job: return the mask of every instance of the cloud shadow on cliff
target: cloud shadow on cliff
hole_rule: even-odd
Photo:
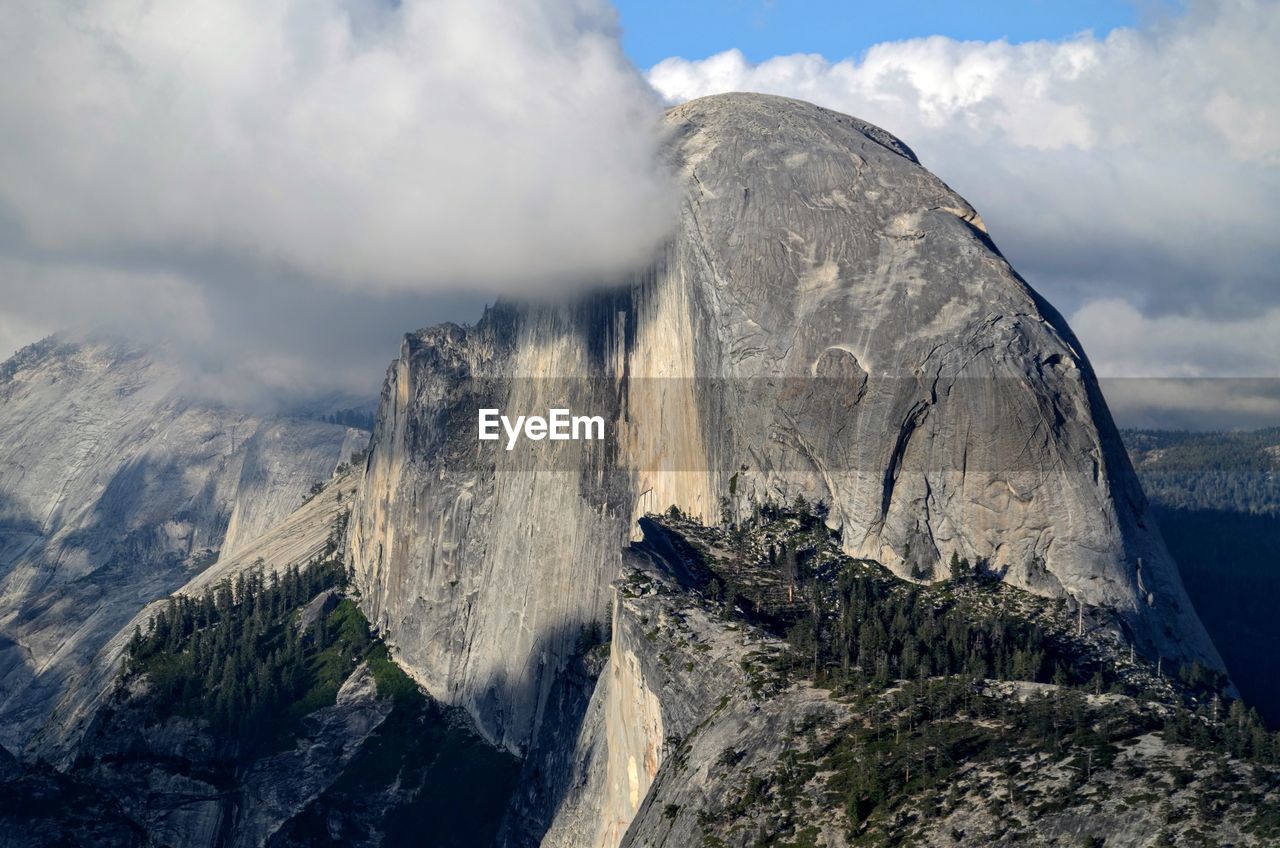
[[[582,633],[578,628],[566,626],[544,634],[538,641],[530,657],[555,655],[568,649],[572,652],[564,668],[557,671],[541,706],[539,722],[523,759],[519,782],[500,828],[498,843],[513,848],[536,848],[541,842],[573,788],[584,777],[574,755],[579,749],[577,742],[584,729],[584,721],[601,672],[578,649]],[[505,703],[528,703],[542,694],[542,679],[537,675],[513,682],[504,675],[493,678],[486,690]],[[588,749],[587,763],[596,752]]]

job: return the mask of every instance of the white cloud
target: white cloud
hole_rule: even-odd
[[[1237,159],[1272,164],[1280,154],[1280,136],[1275,131],[1280,108],[1271,74],[1280,67],[1274,47],[1280,37],[1280,6],[1246,0],[1195,0],[1184,16],[1164,19],[1144,29],[1117,29],[1102,40],[1087,32],[1061,42],[962,42],[939,36],[875,45],[862,58],[831,61],[815,55],[779,56],[752,66],[736,49],[697,62],[672,57],[649,69],[649,80],[671,103],[730,90],[766,90],[854,109],[870,120],[879,120],[907,138],[934,128],[950,136],[963,128],[968,139],[1043,150],[1131,147],[1162,151],[1171,144],[1212,149],[1225,145]]]
[[[201,366],[273,387],[373,390],[400,332],[445,318],[466,318],[486,296],[589,285],[645,258],[667,225],[671,199],[656,163],[658,105],[728,89],[768,91],[807,99],[871,120],[905,139],[926,164],[974,202],[1013,265],[1068,315],[1104,375],[1270,374],[1280,370],[1280,356],[1267,338],[1280,308],[1280,86],[1280,3],[1192,0],[1184,13],[1100,38],[1087,33],[1059,42],[961,42],[939,37],[881,44],[855,60],[796,54],[751,65],[735,50],[699,61],[668,59],[647,73],[657,95],[623,57],[607,0],[173,0],[51,0],[0,4],[0,347],[1,354],[54,328],[105,323],[127,332],[179,340]]]
[[[65,331],[75,336],[101,333],[165,349],[186,372],[187,385],[193,396],[257,407],[289,407],[327,398],[368,400],[376,396],[381,375],[397,349],[397,338],[417,325],[442,320],[470,320],[481,306],[474,297],[411,292],[389,292],[376,296],[356,291],[318,289],[308,277],[266,275],[247,269],[232,277],[223,267],[207,273],[196,267],[179,272],[78,261],[45,262],[0,257],[0,361],[18,348],[53,332]]]
[[[646,260],[670,223],[674,200],[659,158],[661,100],[620,51],[614,10],[606,0],[49,0],[0,4],[0,357],[52,330],[106,325],[131,337],[176,343],[205,385],[270,398],[341,389],[373,396],[401,333],[441,320],[472,319],[494,295],[571,291],[598,284]]]
[[[136,260],[220,257],[300,273],[333,285],[364,289],[527,291],[592,283],[645,259],[668,225],[668,189],[656,166],[658,101],[619,49],[613,9],[603,0],[189,0],[183,2],[53,0],[0,5],[0,210],[32,248],[55,254],[95,254]]]
[[[649,80],[670,102],[730,90],[763,91],[806,99],[872,121],[904,139],[930,168],[972,201],[1015,266],[1073,320],[1100,372],[1107,374],[1280,374],[1280,352],[1268,334],[1280,329],[1280,203],[1280,50],[1280,3],[1192,0],[1184,12],[1099,38],[1087,32],[1061,42],[960,42],[940,37],[880,44],[860,58],[832,61],[813,55],[781,56],[753,65],[734,50],[699,61],[670,58],[649,70]]]
[[[1108,378],[1101,381],[1112,414],[1121,426],[1141,428],[1203,430],[1223,430],[1273,427],[1280,416],[1280,382],[1274,379],[1210,378]]]
[[[1280,307],[1271,308],[1251,317],[1236,319],[1209,319],[1185,315],[1146,316],[1127,302],[1114,299],[1101,299],[1087,303],[1068,318],[1092,358],[1107,363],[1107,374],[1114,377],[1195,378],[1217,377],[1254,378],[1276,377],[1280,356]]]

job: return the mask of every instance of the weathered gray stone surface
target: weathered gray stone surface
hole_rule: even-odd
[[[619,845],[696,845],[704,842],[698,812],[730,806],[747,775],[770,772],[784,752],[797,744],[789,728],[809,722],[832,728],[850,720],[850,709],[806,683],[766,695],[753,689],[753,669],[783,647],[775,640],[747,625],[722,621],[700,599],[681,590],[672,579],[669,564],[643,544],[624,556],[624,579],[617,584],[609,664],[599,679],[574,753],[568,786],[540,843],[512,837],[507,845],[541,844],[545,848],[612,848]],[[831,845],[844,845],[839,809],[830,807],[815,789],[816,820],[821,820]],[[730,765],[720,760],[726,749],[740,752],[740,758]]]
[[[392,700],[378,697],[374,677],[363,663],[344,680],[334,704],[315,711],[305,719],[305,730],[292,748],[235,767],[219,757],[218,742],[202,723],[176,716],[156,723],[143,699],[116,694],[110,714],[79,743],[81,767],[71,772],[76,778],[111,797],[146,836],[146,844],[212,848],[216,846],[263,846],[287,822],[329,787],[392,711]],[[129,695],[146,694],[146,678],[134,678]]]
[[[180,370],[161,356],[117,344],[53,339],[25,351],[0,367],[0,741],[20,749],[103,645],[150,600],[167,595],[205,567],[218,551],[229,555],[292,512],[313,482],[328,478],[337,464],[362,442],[363,434],[325,423],[252,415],[191,400]]]
[[[309,717],[310,735],[293,750],[256,762],[244,777],[236,834],[230,845],[247,848],[264,845],[279,826],[301,810],[331,784],[392,709],[391,699],[378,698],[374,677],[362,664],[345,681],[333,706],[324,708]]]
[[[886,831],[904,843],[927,845],[1078,846],[1092,836],[1133,848],[1194,836],[1214,844],[1267,845],[1273,842],[1257,823],[1279,792],[1275,769],[1247,764],[1222,753],[1171,742],[1158,732],[1140,732],[1118,742],[1115,762],[1089,759],[1087,768],[1080,750],[1014,746],[1005,752],[961,756],[943,786],[900,797],[881,831],[859,832],[847,813],[848,798],[828,781],[838,770],[850,774],[849,749],[831,754],[857,728],[878,722],[889,737],[888,720],[871,714],[866,703],[777,675],[776,655],[787,647],[743,618],[729,619],[681,577],[682,556],[669,542],[671,530],[647,520],[643,539],[623,555],[623,578],[618,581],[608,665],[599,678],[547,830],[540,837],[510,832],[504,845],[582,848],[718,845],[746,848],[783,833],[782,844],[849,845],[856,835],[869,844]],[[1029,710],[1063,696],[1066,690],[1047,683],[985,681],[974,690],[993,702],[1019,702]],[[1118,694],[1084,695],[1089,709],[1141,712],[1153,704]],[[1103,664],[1127,663],[1127,650],[1109,642],[1094,645]],[[1032,619],[1060,633],[1075,632],[1046,605]],[[972,720],[946,714],[939,724]],[[878,754],[863,750],[867,763],[879,763]],[[954,796],[942,813],[938,797]],[[896,684],[879,696],[892,702]]]
[[[1062,318],[1022,281],[989,241],[978,214],[890,135],[855,119],[800,102],[760,95],[723,95],[687,103],[667,113],[672,163],[685,190],[679,219],[663,253],[628,285],[572,304],[501,304],[474,327],[442,326],[410,335],[387,375],[374,445],[352,522],[350,552],[369,617],[385,630],[403,664],[439,699],[467,706],[489,738],[521,753],[539,736],[547,710],[582,623],[606,618],[608,589],[637,516],[673,505],[713,523],[737,474],[733,509],[747,509],[751,497],[822,499],[851,554],[875,559],[916,580],[944,576],[953,552],[982,563],[1015,585],[1116,610],[1142,652],[1221,665],[1181,586],[1119,440],[1085,354]],[[541,414],[551,405],[608,418],[606,442],[527,442],[510,451],[476,438],[476,409],[495,406],[510,415]]]
[[[236,553],[223,556],[171,593],[197,596],[224,580],[234,582],[238,574],[261,567],[265,573],[282,572],[292,567],[304,567],[323,552],[340,518],[348,512],[359,474],[358,470],[348,469],[331,479],[324,489],[257,538],[239,545]],[[130,619],[103,643],[85,666],[78,668],[50,716],[28,742],[28,753],[64,768],[74,760],[82,737],[99,718],[98,712],[112,697],[128,641],[136,628],[147,629],[150,619],[164,607],[168,594],[136,610]]]

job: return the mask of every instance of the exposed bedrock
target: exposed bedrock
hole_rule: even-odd
[[[1143,653],[1221,665],[1181,586],[1080,345],[1061,317],[1029,288],[994,247],[978,214],[888,133],[850,117],[781,97],[734,94],[696,100],[667,112],[672,165],[684,189],[679,218],[661,255],[629,284],[570,304],[499,304],[473,327],[441,326],[409,335],[387,375],[374,442],[351,524],[350,555],[370,618],[383,627],[403,663],[436,697],[467,706],[489,738],[522,753],[539,734],[582,625],[609,616],[609,590],[638,516],[674,505],[707,522],[720,521],[724,496],[731,511],[749,511],[752,498],[823,500],[849,554],[878,559],[905,578],[943,578],[953,553],[981,563],[1017,586],[1115,610]],[[543,414],[552,406],[607,418],[605,441],[479,442],[477,409],[498,408],[508,415]]]
[[[313,483],[324,478],[366,438],[361,432],[321,422],[249,413],[192,398],[182,370],[160,352],[103,341],[76,341],[54,337],[24,350],[0,366],[0,742],[21,750],[80,676],[90,672],[95,656],[148,601],[170,594],[220,555],[230,556],[292,512]]]

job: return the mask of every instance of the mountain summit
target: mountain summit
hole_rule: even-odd
[[[567,302],[500,302],[473,326],[443,325],[408,335],[386,378],[373,436],[332,423],[253,415],[188,399],[180,372],[155,351],[53,338],[0,365],[0,791],[0,843],[43,845],[85,834],[101,845],[398,845],[427,837],[512,848],[618,848],[659,845],[1027,845],[1272,844],[1280,834],[1280,742],[1238,698],[1186,595],[1077,339],[999,254],[975,210],[923,167],[907,146],[871,124],[794,100],[733,93],[670,109],[668,158],[684,198],[663,249],[625,284]]]
[[[627,286],[567,304],[502,303],[473,327],[441,326],[409,335],[387,376],[373,447],[351,524],[350,557],[371,618],[388,632],[402,662],[436,697],[468,706],[489,738],[520,754],[550,731],[569,658],[583,626],[606,618],[623,547],[642,515],[672,508],[709,524],[732,522],[766,503],[821,502],[846,554],[879,561],[902,577],[922,583],[942,579],[961,561],[1032,593],[1096,610],[1145,657],[1223,666],[1191,606],[1128,461],[1086,355],[1063,319],[1018,276],[992,243],[976,210],[921,165],[907,145],[875,126],[804,102],[750,93],[701,98],[667,111],[671,161],[684,192],[678,220],[661,254]],[[479,407],[523,415],[558,406],[608,418],[604,444],[531,444],[510,452],[475,437]]]

